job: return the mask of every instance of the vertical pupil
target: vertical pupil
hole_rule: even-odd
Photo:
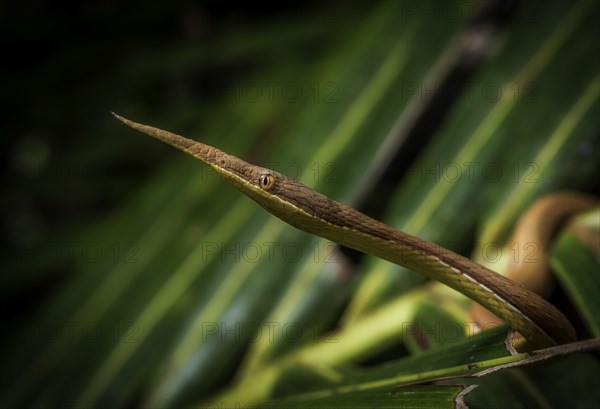
[[[262,175],[260,181],[261,183],[264,188],[266,188],[268,187],[270,182],[269,175]]]

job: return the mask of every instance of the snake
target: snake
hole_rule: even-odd
[[[503,275],[520,285],[544,297],[548,297],[553,293],[555,282],[550,263],[552,246],[558,234],[567,231],[577,235],[583,240],[590,239],[589,248],[598,248],[589,231],[578,228],[572,222],[574,217],[597,208],[599,202],[595,196],[581,192],[571,191],[558,191],[548,193],[535,200],[523,213],[518,220],[511,236],[507,242],[507,246],[502,254],[506,254],[507,264]],[[490,328],[504,324],[500,319],[477,303],[473,303],[469,315],[479,328]],[[515,246],[520,247],[521,253],[514,253]]]
[[[214,169],[221,177],[273,215],[294,227],[364,253],[380,258],[426,276],[450,287],[483,306],[505,321],[510,328],[523,336],[530,348],[542,348],[576,341],[576,333],[569,321],[557,308],[540,296],[507,278],[463,256],[428,241],[395,229],[348,206],[338,202],[279,172],[252,164],[209,145],[154,127],[135,122],[116,114],[111,113],[120,121],[132,128],[170,145],[203,162]]]

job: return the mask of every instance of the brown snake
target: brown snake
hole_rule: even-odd
[[[572,191],[559,191],[545,195],[535,201],[523,214],[518,221],[511,238],[506,242],[510,246],[522,246],[535,251],[534,257],[512,256],[507,256],[508,262],[504,275],[516,283],[525,287],[544,297],[550,296],[554,286],[554,281],[550,265],[552,243],[558,233],[564,228],[568,229],[567,222],[576,215],[595,208],[598,204],[598,200],[594,196]],[[477,303],[473,303],[469,316],[481,327],[490,328],[504,323],[500,319]],[[506,255],[511,253],[507,247]]]
[[[429,242],[394,229],[351,208],[335,201],[284,175],[266,168],[255,166],[215,148],[175,134],[131,121],[114,114],[116,118],[129,126],[177,148],[209,165],[225,179],[268,211],[294,227],[368,254],[390,261],[443,283],[481,304],[500,317],[529,341],[532,347],[543,347],[576,340],[575,331],[565,316],[543,298],[508,279],[464,257]]]

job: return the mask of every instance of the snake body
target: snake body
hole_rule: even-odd
[[[166,143],[200,160],[210,166],[225,179],[268,211],[294,227],[354,249],[389,261],[429,277],[445,284],[484,306],[506,321],[512,328],[520,333],[536,348],[574,341],[576,332],[563,314],[541,297],[506,278],[462,256],[429,242],[394,229],[351,208],[335,201],[286,176],[272,170],[251,164],[208,145],[156,128],[134,122],[114,114],[116,118],[131,127]]]
[[[596,197],[578,192],[568,191],[560,191],[547,194],[538,199],[522,214],[516,225],[511,238],[506,242],[511,246],[519,246],[526,254],[517,255],[507,247],[505,252],[508,262],[504,275],[519,285],[527,288],[544,297],[548,297],[552,294],[555,282],[550,264],[552,245],[558,233],[565,229],[569,230],[567,224],[574,216],[596,208],[598,204]],[[504,323],[499,318],[477,303],[473,303],[471,307],[470,316],[477,325],[490,328]]]

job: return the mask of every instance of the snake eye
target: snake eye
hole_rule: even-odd
[[[259,177],[259,186],[265,190],[268,190],[274,186],[275,180],[274,176],[270,174],[264,174]]]

